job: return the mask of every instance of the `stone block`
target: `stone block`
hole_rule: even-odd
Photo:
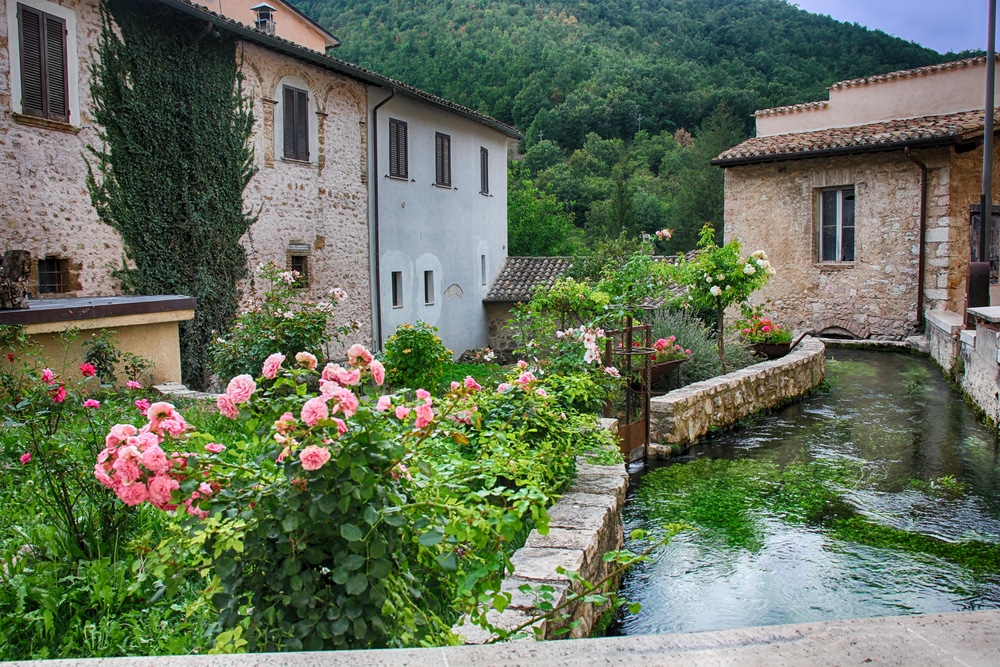
[[[532,548],[527,547],[517,550],[511,559],[514,569],[514,574],[523,579],[535,581],[569,581],[566,576],[557,572],[557,568],[561,567],[567,571],[579,572],[583,565],[585,556],[583,550],[568,549]]]

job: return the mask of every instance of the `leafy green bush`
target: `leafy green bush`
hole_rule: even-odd
[[[267,263],[259,268],[260,276],[267,286],[253,306],[238,315],[231,330],[224,335],[217,336],[210,347],[213,360],[212,369],[223,383],[240,374],[257,374],[265,359],[272,354],[280,353],[290,357],[299,351],[307,351],[322,360],[326,358],[326,345],[331,340],[337,341],[355,329],[346,326],[334,327],[333,309],[344,296],[341,290],[331,290],[330,299],[323,302],[300,301],[296,288],[297,272],[280,270],[274,263]]]
[[[415,324],[404,323],[387,339],[382,357],[386,370],[386,378],[390,386],[396,389],[426,387],[437,388],[452,361],[452,351],[446,348],[437,332],[437,328],[418,320]]]

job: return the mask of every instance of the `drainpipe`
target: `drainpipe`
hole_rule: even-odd
[[[926,164],[914,157],[911,153],[910,147],[906,146],[904,150],[907,157],[921,169],[921,184],[919,224],[918,265],[917,304],[917,325],[918,329],[923,326],[924,322],[923,308],[924,288],[925,256],[926,215],[927,203],[927,168]]]
[[[994,132],[995,42],[996,0],[990,0],[988,11],[988,36],[986,70],[986,97],[984,109],[984,133],[980,228],[980,261],[989,263],[991,257],[992,193],[992,184]]]
[[[372,216],[373,226],[374,266],[375,307],[376,313],[374,339],[374,347],[381,352],[382,320],[382,314],[380,268],[379,197],[379,186],[380,182],[379,173],[378,126],[378,109],[395,97],[396,89],[390,87],[390,95],[372,108],[372,129],[373,145],[372,149],[373,161],[373,176],[372,180],[373,210]]]

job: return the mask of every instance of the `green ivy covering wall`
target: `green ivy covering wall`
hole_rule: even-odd
[[[135,294],[185,294],[198,298],[194,321],[181,323],[181,356],[184,382],[195,388],[204,388],[209,374],[207,349],[215,331],[224,332],[229,328],[239,303],[238,281],[247,274],[246,253],[239,240],[257,219],[243,205],[243,192],[255,171],[249,139],[253,123],[250,102],[244,94],[235,38],[193,18],[146,0],[101,0],[102,30],[92,71],[93,116],[101,141],[90,147],[93,163],[88,165],[88,190],[101,221],[121,233],[125,250],[124,266],[116,271],[125,292]]]

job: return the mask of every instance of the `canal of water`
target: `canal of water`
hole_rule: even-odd
[[[702,631],[764,625],[1000,607],[1000,456],[995,432],[984,425],[927,359],[913,355],[832,349],[827,351],[827,390],[697,445],[688,456],[636,472],[625,511],[626,536],[639,527],[659,534],[669,521],[692,525],[628,573],[622,587],[623,596],[643,606],[637,615],[626,614],[611,627],[611,635]],[[629,547],[640,551],[644,543],[634,542]]]

